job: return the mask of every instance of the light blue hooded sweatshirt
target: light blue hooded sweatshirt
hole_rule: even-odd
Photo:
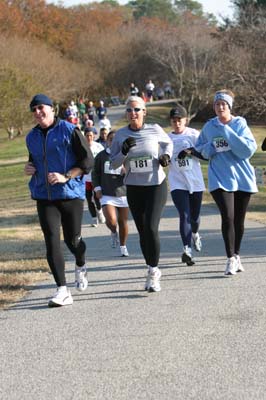
[[[254,169],[249,160],[255,152],[258,147],[244,117],[233,117],[229,123],[225,124],[221,123],[217,117],[211,119],[205,124],[200,134],[195,147],[197,151],[201,153],[204,158],[209,159],[208,176],[208,187],[210,192],[218,189],[222,189],[226,191],[242,191],[252,193],[257,192],[256,179]]]

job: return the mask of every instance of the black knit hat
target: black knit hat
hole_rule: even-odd
[[[33,111],[33,108],[38,105],[48,105],[52,107],[53,107],[53,101],[47,96],[43,94],[36,94],[32,99],[30,105],[30,110]]]

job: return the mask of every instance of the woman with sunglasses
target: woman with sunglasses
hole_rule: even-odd
[[[130,96],[126,103],[126,113],[129,124],[116,132],[111,148],[111,168],[115,169],[124,164],[126,172],[124,182],[127,189],[127,198],[129,206],[131,212],[139,234],[140,245],[148,270],[147,278],[145,288],[150,292],[156,292],[161,290],[160,283],[161,272],[158,267],[160,252],[160,242],[158,229],[162,211],[167,199],[167,186],[165,173],[162,167],[166,167],[169,163],[172,154],[173,144],[169,137],[158,124],[146,124],[144,121],[146,113],[146,108],[144,100],[137,96]]]
[[[78,127],[55,116],[52,99],[43,94],[39,94],[34,96],[30,104],[30,109],[35,119],[37,124],[27,135],[26,142],[29,154],[29,160],[25,166],[25,174],[31,176],[29,184],[32,198],[36,200],[39,219],[45,240],[47,255],[47,260],[57,286],[57,291],[48,304],[51,308],[73,304],[73,300],[71,294],[66,285],[64,256],[60,244],[60,227],[62,226],[64,240],[70,251],[74,256],[76,261],[75,272],[76,288],[80,291],[84,291],[88,286],[85,258],[86,245],[81,236],[81,227],[85,194],[85,186],[83,175],[92,169],[94,160],[91,152],[84,137]]]

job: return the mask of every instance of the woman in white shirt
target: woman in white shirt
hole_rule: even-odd
[[[203,192],[205,188],[203,177],[199,160],[198,158],[202,158],[200,154],[195,151],[194,147],[200,132],[187,126],[187,110],[183,107],[179,105],[170,111],[170,116],[172,131],[169,135],[173,143],[173,153],[170,164],[168,177],[172,199],[178,211],[180,219],[179,228],[183,246],[182,262],[190,266],[195,263],[192,256],[191,244],[192,240],[196,251],[200,251],[202,246],[201,242],[201,238],[198,231],[200,222],[200,214]]]

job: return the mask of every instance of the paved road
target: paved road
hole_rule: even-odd
[[[52,278],[31,289],[30,294],[9,310],[0,312],[1,356],[0,398],[7,400],[136,400],[140,399],[165,400],[179,399],[212,400],[266,400],[266,339],[266,312],[265,308],[266,288],[265,226],[255,222],[247,221],[242,254],[242,260],[246,271],[230,278],[223,275],[225,264],[224,249],[220,231],[220,219],[214,207],[204,205],[201,228],[204,247],[193,267],[184,266],[180,261],[181,243],[177,230],[176,212],[169,199],[160,224],[161,245],[162,291],[158,293],[146,293],[143,289],[146,273],[140,251],[135,227],[131,219],[128,245],[130,258],[120,258],[117,249],[110,248],[110,236],[106,227],[90,228],[87,210],[84,217],[83,232],[88,247],[89,285],[87,292],[81,293],[72,288],[74,302],[73,306],[49,310],[46,303],[55,290]],[[67,266],[67,275],[70,286],[74,286],[74,262],[70,257]]]

